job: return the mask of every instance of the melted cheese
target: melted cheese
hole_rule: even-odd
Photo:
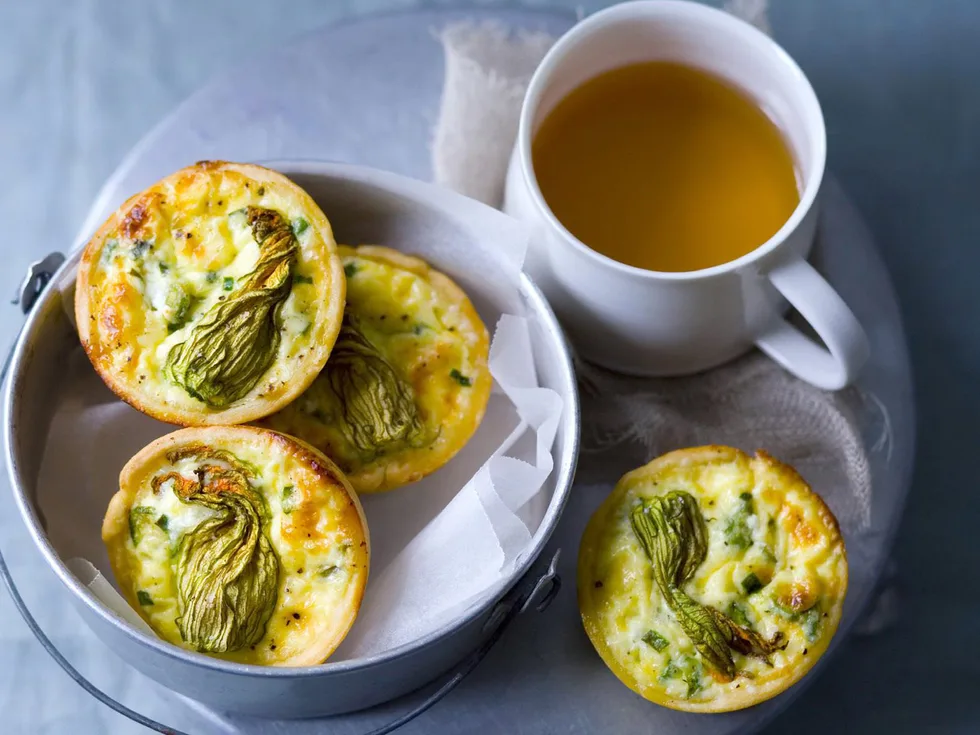
[[[364,246],[357,248],[340,247],[347,278],[347,309],[365,336],[410,384],[423,426],[422,439],[409,446],[386,447],[378,456],[365,456],[345,439],[336,419],[340,408],[324,376],[319,379],[297,401],[263,422],[267,426],[300,437],[333,458],[346,473],[357,492],[385,491],[419,479],[444,465],[468,440],[482,419],[492,382],[488,366],[489,336],[467,297],[455,284],[422,261],[383,247]]]
[[[832,514],[795,472],[763,455],[753,458],[727,447],[677,451],[625,476],[590,522],[581,550],[579,574],[580,602],[587,631],[608,664],[630,686],[647,698],[681,709],[716,711],[746,706],[756,693],[767,699],[803,675],[826,648],[840,618],[847,582],[846,555]],[[750,627],[768,640],[779,631],[787,646],[771,655],[772,667],[755,657],[733,654],[739,675],[730,683],[714,673],[696,650],[652,579],[651,563],[631,528],[629,513],[639,500],[675,490],[684,490],[697,499],[706,522],[708,537],[707,557],[683,590],[695,600],[732,616],[744,615]],[[645,640],[652,632],[661,637],[656,646]]]
[[[245,422],[270,412],[301,392],[323,366],[338,329],[344,301],[344,284],[329,224],[309,197],[286,178],[258,167],[229,164],[199,164],[176,173],[129,201],[113,216],[87,246],[80,271],[76,305],[80,334],[93,363],[114,390],[139,408],[163,420],[189,424]],[[274,210],[291,223],[300,248],[293,269],[292,289],[278,312],[279,347],[271,366],[247,396],[224,410],[210,407],[173,382],[163,371],[172,348],[187,340],[192,330],[215,305],[227,299],[257,264],[261,252],[243,213],[248,205]]]
[[[190,457],[170,464],[165,455],[176,448],[204,440],[209,447],[227,450],[256,470],[250,486],[263,498],[270,519],[263,528],[279,559],[278,601],[263,638],[251,648],[215,656],[240,662],[270,665],[315,664],[326,658],[347,632],[358,609],[368,575],[368,537],[359,505],[337,469],[331,470],[329,461],[281,435],[246,427],[212,428],[179,431],[152,444],[126,466],[121,489],[110,505],[103,531],[116,579],[130,603],[163,639],[186,648],[176,623],[178,611],[175,565],[184,535],[216,512],[200,506],[183,502],[174,494],[172,481],[161,484],[155,493],[150,481],[161,473],[174,472],[192,480],[201,461]]]

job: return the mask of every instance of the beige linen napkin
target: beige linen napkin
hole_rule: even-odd
[[[709,443],[729,444],[750,451],[760,448],[795,467],[820,492],[838,518],[846,536],[857,537],[869,527],[872,496],[871,477],[866,451],[868,414],[877,416],[878,436],[869,440],[883,444],[891,441],[886,412],[856,387],[836,393],[824,392],[793,377],[756,351],[701,376],[667,379],[639,379],[618,375],[579,361],[577,367],[583,395],[583,456],[578,477],[585,482],[613,481],[609,468],[621,465],[624,453],[640,463],[671,449]],[[439,118],[433,141],[433,169],[437,182],[494,206],[500,206],[508,161],[515,140],[522,99],[532,73],[555,39],[541,33],[507,29],[499,25],[458,23],[442,30],[440,36],[445,50],[446,74]],[[769,33],[765,0],[731,0],[725,8]],[[888,625],[894,616],[894,591],[887,589],[859,629],[874,633]]]

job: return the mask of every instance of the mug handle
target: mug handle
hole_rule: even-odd
[[[814,267],[801,257],[773,268],[764,275],[775,288],[803,317],[813,328],[826,346],[819,345],[782,317],[777,317],[755,340],[755,344],[770,357],[799,378],[825,390],[838,390],[852,382],[869,356],[868,340],[864,330],[853,313],[840,296]]]

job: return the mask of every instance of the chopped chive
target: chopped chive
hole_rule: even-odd
[[[309,226],[309,223],[303,217],[298,217],[293,219],[291,223],[292,229],[295,235],[298,236],[302,234]]]
[[[309,284],[313,284],[313,278],[305,275],[300,274],[296,274],[292,277],[296,283]]]
[[[688,685],[685,697],[689,698],[703,689],[702,678],[703,668],[700,662],[691,656],[684,655],[681,659],[679,666],[670,660],[659,676],[661,681],[680,678]]]
[[[173,284],[167,294],[166,301],[166,305],[171,311],[171,317],[168,326],[168,332],[171,333],[180,329],[187,323],[190,313],[193,309],[196,301],[178,284]]]
[[[736,517],[730,520],[725,530],[725,540],[729,545],[742,550],[748,549],[752,544],[751,534],[743,518]]]
[[[235,279],[232,277],[225,277],[223,280],[223,291],[231,291],[234,289]]]
[[[821,618],[820,613],[817,607],[812,607],[802,617],[802,625],[804,634],[808,642],[814,642],[819,637],[819,633]]]
[[[331,565],[329,566],[322,567],[318,570],[317,575],[318,577],[325,578],[330,576],[340,568],[336,565]]]
[[[358,269],[355,263],[350,262],[344,265],[344,271],[346,278],[350,278],[354,276]]]
[[[653,630],[648,630],[642,638],[643,641],[659,652],[663,651],[669,646],[669,642],[664,636]]]
[[[727,614],[730,619],[739,625],[746,628],[752,627],[744,609],[736,603],[732,601],[727,610]]]
[[[169,270],[169,266],[166,264],[161,262],[161,263],[157,264],[159,265],[159,269],[162,274],[166,274]]]
[[[138,590],[137,595],[138,601],[141,606],[151,606],[154,604],[152,598],[150,594],[144,590]]]
[[[131,509],[129,516],[129,526],[130,536],[134,546],[138,545],[142,537],[142,531],[151,514],[154,512],[152,508],[145,506],[138,506]]]
[[[671,660],[667,664],[660,673],[660,680],[664,681],[676,678],[681,672],[680,668]]]
[[[103,246],[101,257],[102,263],[108,263],[112,258],[112,256],[118,246],[118,241],[114,238],[106,240]]]
[[[295,493],[295,487],[292,485],[283,486],[281,503],[283,512],[289,514],[296,510],[299,505],[294,497]]]
[[[131,251],[131,256],[136,259],[142,258],[146,251],[150,249],[151,245],[150,241],[141,239],[137,239],[134,243],[134,245]]]
[[[414,326],[413,331],[414,335],[420,335],[431,327],[423,323],[419,323]]]
[[[728,520],[725,530],[725,540],[728,545],[744,550],[749,548],[753,544],[752,532],[748,524],[748,517],[754,513],[751,493],[745,492],[740,494],[741,506]]]
[[[753,498],[751,494],[747,492],[742,492],[739,497],[742,507],[740,511],[747,515],[750,515],[755,513]]]
[[[168,516],[164,514],[159,517],[156,522],[156,525],[164,531],[167,532],[169,529],[169,521]]]
[[[746,593],[747,594],[751,594],[759,590],[764,586],[759,578],[754,572],[750,572],[742,581],[742,586]]]
[[[700,665],[691,668],[684,680],[687,683],[688,687],[685,697],[689,698],[698,692],[702,690],[702,673]]]
[[[217,272],[213,271],[208,271],[205,278],[207,283],[213,283],[217,281],[218,276]]]
[[[472,386],[472,382],[470,378],[460,373],[456,368],[452,368],[450,372],[450,376],[459,384],[464,387],[468,387]]]

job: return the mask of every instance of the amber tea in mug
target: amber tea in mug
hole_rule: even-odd
[[[778,128],[755,102],[734,86],[708,73],[676,63],[646,62],[627,65],[599,74],[572,91],[548,114],[533,137],[532,166],[545,202],[560,222],[586,246],[622,263],[652,271],[671,272],[695,271],[730,262],[756,249],[772,237],[790,217],[800,200],[794,159]]]

